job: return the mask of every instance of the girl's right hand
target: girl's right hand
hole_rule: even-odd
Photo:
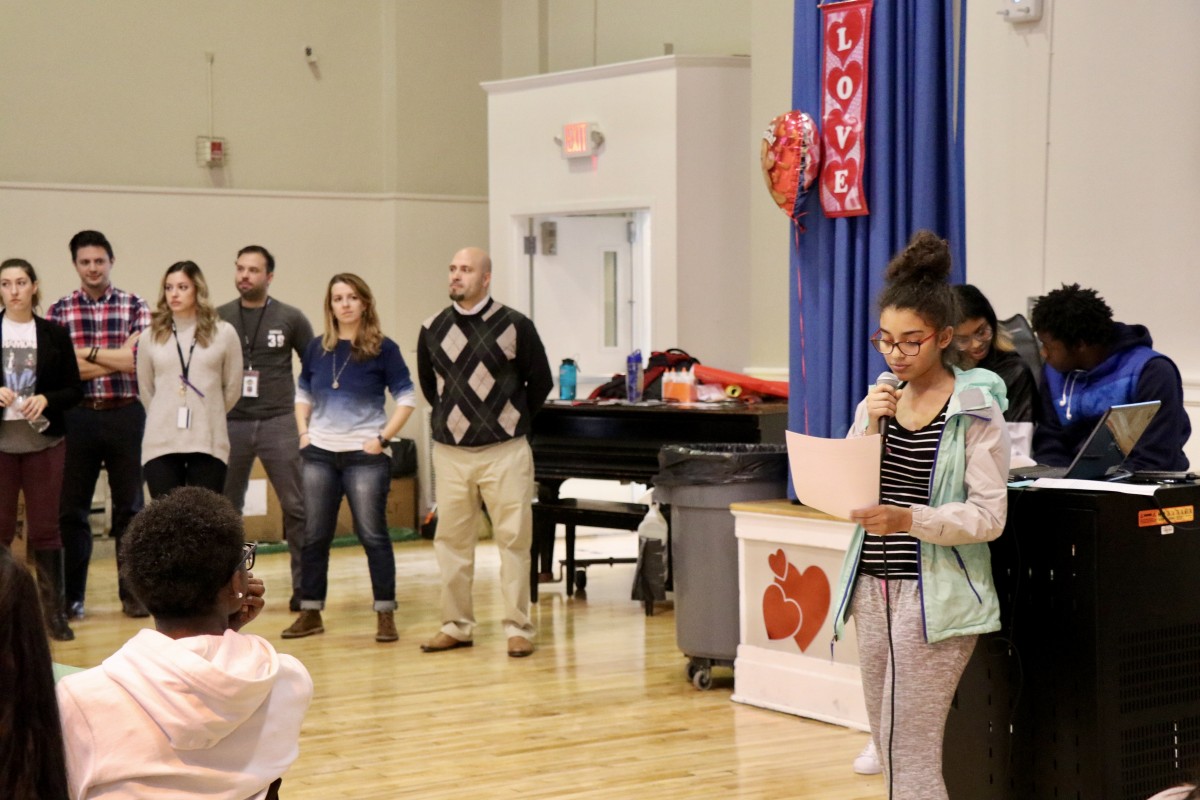
[[[902,394],[903,390],[884,384],[875,384],[870,390],[866,398],[866,408],[869,420],[868,433],[878,433],[880,429],[879,422],[882,417],[889,417],[894,418],[896,414],[898,401]]]
[[[306,431],[299,435],[299,449],[303,450],[306,447],[311,443],[309,433]]]

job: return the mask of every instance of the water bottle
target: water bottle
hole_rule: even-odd
[[[43,415],[39,415],[31,420],[26,420],[34,431],[40,434],[45,432],[50,425],[50,421]],[[23,407],[25,400],[25,396],[19,396],[15,406],[18,410]]]
[[[640,350],[636,350],[627,357],[626,385],[627,400],[632,403],[641,401],[643,393],[643,371],[642,358]]]
[[[559,377],[560,399],[565,400],[574,400],[576,397],[577,373],[577,366],[573,359],[567,358],[563,360],[559,370]]]

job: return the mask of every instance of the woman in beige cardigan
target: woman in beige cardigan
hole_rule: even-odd
[[[143,471],[152,499],[180,486],[198,486],[222,493],[229,450],[226,415],[242,395],[242,356],[236,332],[231,325],[219,319],[209,299],[208,288],[200,268],[191,260],[174,263],[166,272],[148,333],[142,336],[138,346],[137,371],[140,397],[148,412],[142,446]]]

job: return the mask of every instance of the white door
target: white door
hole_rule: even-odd
[[[574,358],[579,370],[577,397],[586,397],[593,387],[624,371],[626,356],[640,346],[645,323],[640,319],[644,293],[641,289],[641,247],[635,246],[640,219],[632,212],[542,216],[532,218],[532,230],[536,240],[531,265],[531,304],[533,319],[543,341],[557,382],[558,368],[564,358]],[[557,384],[552,397],[559,396]]]

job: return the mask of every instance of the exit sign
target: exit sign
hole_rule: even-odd
[[[564,158],[589,157],[595,154],[597,148],[603,141],[603,136],[595,128],[594,123],[578,122],[564,124],[561,145],[561,153]]]

